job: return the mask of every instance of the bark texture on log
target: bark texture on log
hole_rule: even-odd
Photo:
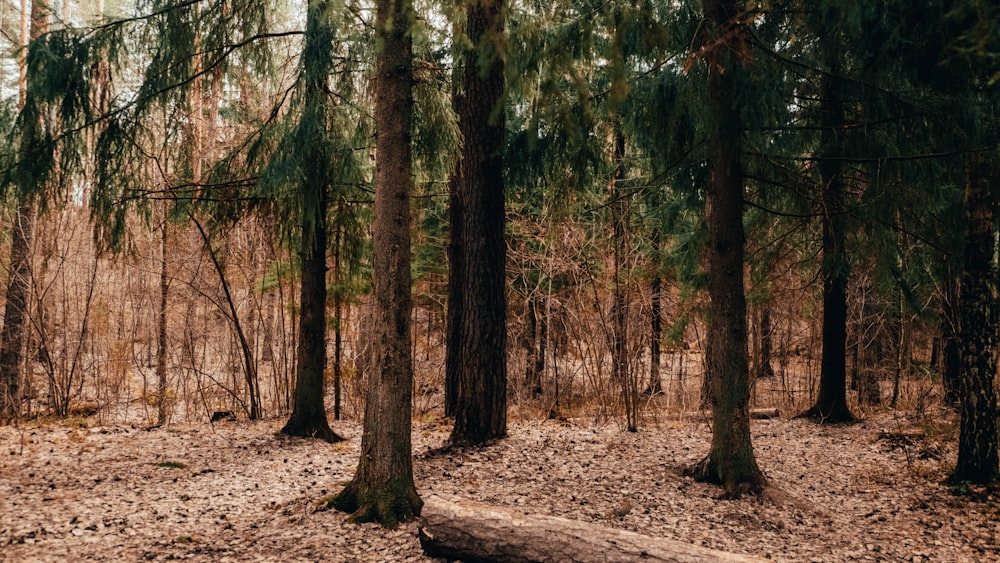
[[[420,541],[425,552],[431,556],[461,559],[465,563],[486,562],[509,563],[545,562],[602,563],[642,561],[647,562],[750,562],[762,559],[714,550],[670,539],[647,536],[632,532],[546,515],[526,515],[509,509],[465,501],[457,502],[437,496],[430,496],[424,499],[420,530]]]

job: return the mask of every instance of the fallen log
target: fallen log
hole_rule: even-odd
[[[675,540],[649,536],[559,517],[542,515],[526,515],[510,509],[467,501],[455,501],[432,495],[424,499],[419,534],[422,547],[429,556],[459,559],[465,563],[521,563],[564,562],[568,563],[611,562],[741,562],[764,561],[756,558],[711,549]]]

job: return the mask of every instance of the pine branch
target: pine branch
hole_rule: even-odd
[[[98,32],[133,23],[137,23],[151,20],[174,11],[183,9],[207,1],[205,0],[187,0],[150,13],[132,17],[113,20],[90,28],[85,35],[95,34]]]
[[[745,205],[758,209],[770,215],[779,217],[808,219],[815,218],[822,216],[822,213],[793,213],[780,211],[766,207],[747,198],[744,201]]]
[[[123,114],[134,108],[141,107],[160,96],[189,85],[199,78],[208,75],[221,66],[224,61],[237,50],[259,41],[298,35],[302,34],[301,30],[281,32],[256,34],[237,43],[231,44],[214,50],[224,49],[224,52],[199,71],[181,80],[162,87],[141,97],[137,97],[121,106],[101,114],[77,126],[65,129],[58,134],[50,138],[46,144],[50,146],[56,146],[60,143]],[[24,159],[15,161],[4,169],[3,174],[7,174],[25,163]],[[202,0],[194,0],[189,3],[194,3]]]
[[[815,156],[786,157],[783,159],[801,162],[832,162],[865,163],[907,162],[946,158],[958,156],[972,152],[985,152],[993,149],[987,148],[961,148],[956,150],[936,153],[929,153],[905,155],[886,155],[875,157],[828,156],[819,157]]]

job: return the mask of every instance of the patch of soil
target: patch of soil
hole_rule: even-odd
[[[1000,518],[993,490],[952,488],[942,482],[955,457],[955,443],[900,415],[880,414],[854,425],[825,427],[806,420],[770,419],[751,422],[758,461],[773,486],[765,496],[719,501],[720,489],[681,476],[682,469],[698,462],[706,453],[711,433],[705,422],[666,420],[631,434],[612,424],[546,421],[511,424],[509,438],[481,449],[454,449],[434,454],[447,440],[449,427],[437,423],[417,424],[414,430],[415,468],[418,490],[512,507],[524,512],[556,515],[781,561],[980,561],[1000,558]],[[335,444],[277,436],[283,420],[146,430],[125,426],[71,428],[54,424],[0,428],[0,547],[1,561],[132,560],[259,561],[437,561],[422,554],[413,523],[389,531],[374,525],[347,525],[344,514],[324,509],[323,499],[339,491],[355,470],[362,431],[356,423],[337,424],[335,430],[352,440]]]

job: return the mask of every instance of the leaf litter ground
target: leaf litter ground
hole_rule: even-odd
[[[590,421],[516,423],[511,426],[509,438],[480,449],[438,450],[447,440],[449,427],[439,423],[419,423],[414,428],[415,468],[418,490],[512,507],[527,513],[551,514],[781,561],[979,561],[1000,559],[1000,493],[984,488],[949,486],[943,482],[955,456],[952,415],[939,413],[936,424],[895,414],[877,414],[856,425],[827,427],[801,420],[778,419],[753,421],[754,443],[760,464],[774,488],[765,496],[720,501],[718,488],[693,481],[680,473],[706,453],[711,433],[704,419],[663,420],[632,433]],[[0,429],[0,561],[136,560],[255,561],[437,561],[421,553],[414,523],[391,530],[345,523],[345,515],[324,509],[323,499],[340,490],[356,467],[361,429],[353,423],[337,424],[337,429],[353,439],[338,445],[278,436],[281,420],[146,430],[129,426],[76,428],[54,423]]]

